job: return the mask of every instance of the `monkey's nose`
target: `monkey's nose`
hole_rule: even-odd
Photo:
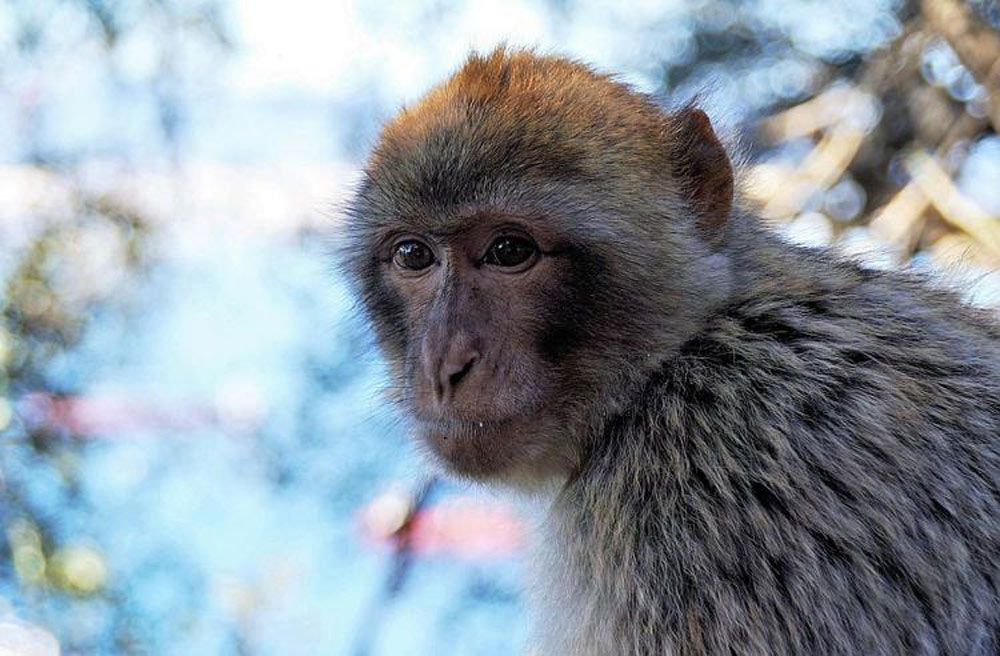
[[[471,341],[463,336],[459,336],[451,341],[444,356],[440,362],[435,378],[435,398],[438,403],[443,403],[451,401],[459,384],[464,380],[480,358],[480,353],[472,346]]]

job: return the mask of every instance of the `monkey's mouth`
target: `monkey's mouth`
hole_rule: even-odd
[[[521,434],[519,417],[499,420],[440,420],[419,422],[417,436],[449,470],[459,475],[484,479],[498,475],[510,467],[515,459]]]
[[[444,440],[453,439],[457,440],[481,438],[494,435],[502,431],[514,422],[516,418],[474,420],[443,418],[437,418],[431,419],[417,418],[423,433],[434,433]]]

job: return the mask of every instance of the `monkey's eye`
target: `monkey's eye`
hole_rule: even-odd
[[[417,240],[410,239],[397,243],[394,248],[393,262],[398,266],[404,269],[415,271],[423,270],[432,265],[435,261],[434,255],[430,248],[425,244]]]
[[[538,252],[538,247],[530,240],[524,237],[516,236],[502,236],[493,241],[482,261],[486,264],[507,268],[519,267],[529,262]]]

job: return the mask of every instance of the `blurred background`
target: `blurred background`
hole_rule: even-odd
[[[459,486],[423,479],[421,463],[378,393],[384,373],[329,255],[339,211],[382,121],[459,65],[468,52],[505,42],[581,58],[672,105],[699,97],[745,164],[742,176],[747,198],[789,240],[831,245],[876,267],[901,267],[941,276],[982,306],[1000,307],[1000,77],[1000,4],[994,0],[641,0],[508,0],[502,3],[351,0],[5,0],[0,5],[0,584],[0,655],[109,654],[248,655],[522,655],[527,637],[520,564],[524,527],[508,503]]]

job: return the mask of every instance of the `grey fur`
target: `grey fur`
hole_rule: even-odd
[[[738,283],[730,298],[602,431],[579,471],[558,495],[551,512],[548,608],[545,654],[996,654],[1000,635],[1000,333],[992,317],[962,305],[954,295],[906,275],[869,271],[824,252],[794,248],[753,227],[751,217],[736,218],[725,245]]]

